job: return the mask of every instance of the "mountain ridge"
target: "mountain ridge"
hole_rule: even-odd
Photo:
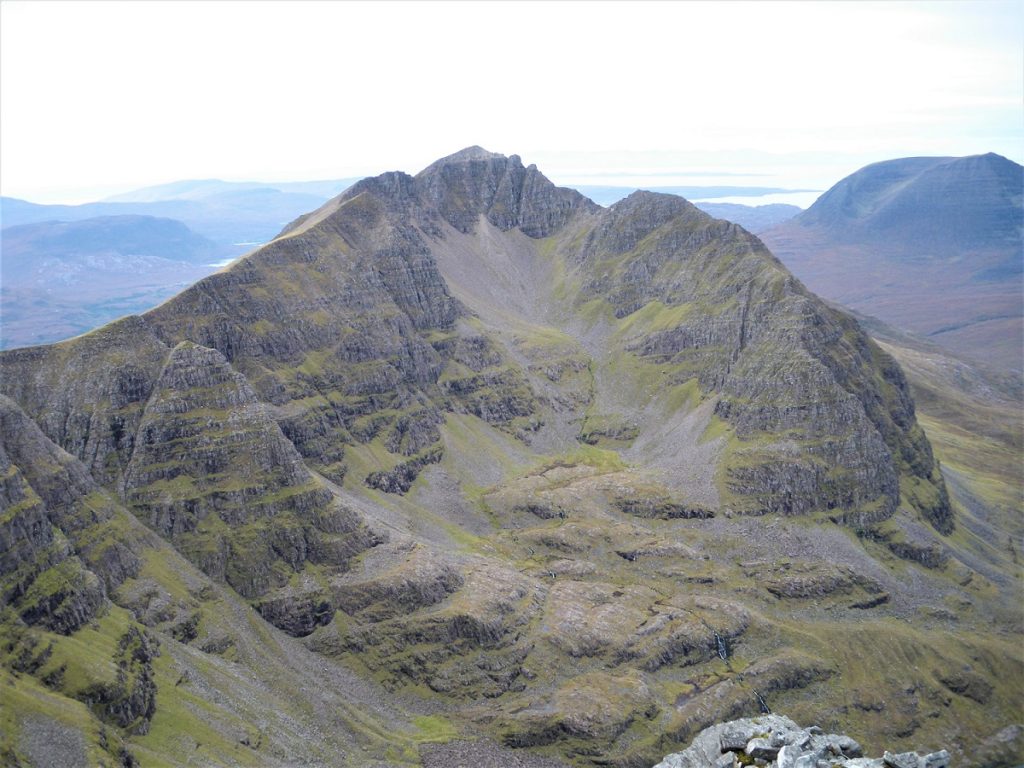
[[[268,306],[246,306],[228,299],[232,314],[226,316],[224,288],[231,288],[232,279],[284,247],[291,259],[296,239],[341,235],[343,247],[367,249],[356,237],[385,226],[383,240],[388,267],[377,266],[366,287],[376,293],[373,308],[378,314],[385,301],[395,307],[390,334],[377,326],[375,335],[384,355],[401,354],[395,365],[367,352],[365,335],[358,338],[359,346],[337,357],[342,364],[363,360],[372,367],[365,385],[362,378],[343,386],[359,402],[366,384],[378,389],[373,379],[384,374],[387,387],[404,381],[409,395],[436,380],[443,364],[436,349],[416,341],[412,329],[446,331],[462,313],[433,264],[421,235],[404,224],[392,228],[388,219],[393,205],[405,216],[408,202],[424,197],[434,206],[420,218],[429,232],[436,215],[466,236],[472,228],[470,214],[482,216],[503,232],[516,227],[534,239],[549,234],[552,219],[531,219],[532,194],[551,202],[555,222],[575,206],[604,220],[584,242],[576,258],[585,272],[598,272],[593,261],[604,253],[625,254],[667,225],[667,251],[660,247],[633,263],[617,283],[593,279],[581,286],[585,296],[606,295],[616,319],[625,318],[653,300],[669,307],[695,298],[680,287],[674,295],[648,293],[636,279],[656,272],[665,256],[698,252],[707,242],[729,238],[777,265],[760,243],[733,225],[714,221],[680,198],[638,191],[603,214],[574,191],[556,196],[551,185],[536,185],[517,157],[506,158],[472,149],[435,163],[415,177],[394,173],[361,182],[322,209],[328,212],[298,232],[291,232],[222,274],[211,276],[140,319],[168,348],[188,341],[223,352],[229,363],[239,365],[265,399],[280,408],[295,399],[282,394],[281,363],[295,363],[316,349],[284,329],[254,335],[237,322],[255,323],[281,313],[279,297]],[[749,438],[764,430],[796,427],[795,412],[738,405],[751,394],[747,378],[729,375],[746,345],[751,298],[724,324],[657,331],[625,346],[646,356],[667,359],[679,354],[696,359],[701,389],[732,391],[733,398],[719,401],[714,411]],[[895,455],[928,483],[938,482],[939,496],[922,510],[943,533],[952,529],[948,505],[921,433],[900,449],[900,427],[885,425],[869,414],[862,427],[865,437],[882,434],[892,449],[876,438],[854,463],[856,482],[829,503],[856,505],[862,489],[877,488],[870,504],[887,499],[873,516],[883,519],[895,511],[899,494],[894,473],[876,475],[877,457]],[[795,500],[788,491],[769,506],[772,511],[804,513],[821,500],[821,477],[809,466],[764,454],[760,464],[746,465],[755,454],[740,444],[744,463],[731,471],[725,487],[753,493],[761,499],[778,477],[802,490]],[[281,426],[307,459],[313,458],[330,478],[341,480],[346,469],[337,448],[320,446],[349,442],[340,423],[329,427],[339,410],[331,402],[284,418]],[[521,392],[524,381],[512,370],[496,381],[501,407],[487,406],[497,424],[535,416],[536,402]],[[416,454],[436,442],[437,406],[412,413]],[[324,392],[323,375],[312,371],[314,382],[292,381],[299,395]],[[715,346],[736,334],[738,347],[732,358],[720,359]],[[858,398],[840,388],[837,393],[853,409]],[[898,392],[907,389],[893,366],[890,374]],[[355,318],[367,317],[364,300],[357,300]],[[827,375],[829,361],[814,369],[813,376]],[[251,300],[253,283],[243,276],[241,283]],[[184,335],[170,329],[183,319],[186,323]],[[913,409],[907,400],[899,407],[912,418]],[[381,194],[389,201],[382,210],[376,206]],[[847,429],[835,421],[825,432]],[[308,284],[301,293],[308,299],[315,287]],[[831,337],[855,332],[852,324]],[[347,372],[340,367],[328,380]],[[482,407],[470,397],[470,409]],[[855,454],[846,453],[847,466]]]
[[[285,229],[278,238],[143,315],[52,346],[0,352],[0,386],[44,435],[136,515],[176,545],[205,580],[228,583],[259,615],[411,712],[442,712],[466,731],[581,762],[649,763],[722,716],[758,707],[753,691],[806,712],[808,695],[833,717],[847,701],[840,676],[865,706],[857,725],[880,737],[905,738],[952,724],[940,706],[947,689],[936,667],[899,666],[891,683],[871,672],[886,654],[913,655],[939,642],[943,666],[985,658],[984,679],[1004,709],[1016,656],[1005,651],[997,589],[955,559],[961,528],[899,367],[850,318],[824,305],[737,224],[712,219],[683,199],[641,192],[605,210],[571,190],[560,190],[518,158],[469,149],[414,175],[390,173],[366,180]],[[138,612],[173,654],[204,654],[218,665],[225,653],[248,665],[252,651],[208,616],[201,588],[175,620]],[[979,618],[1000,630],[943,641],[946,618],[929,618],[920,627],[896,621],[930,605],[939,589],[975,601]],[[906,735],[907,718],[868,699],[857,674],[904,700],[912,683],[928,693],[915,706],[928,713]],[[193,686],[157,686],[153,731]],[[958,702],[955,711],[966,729],[988,714],[983,704]],[[384,756],[387,730],[365,724],[372,754]],[[872,631],[879,641],[868,649],[849,630]],[[264,734],[272,750],[296,731]],[[128,746],[154,743],[126,733]]]
[[[219,179],[198,179],[182,180],[133,190],[104,198],[101,202],[155,202],[176,199],[201,199],[226,193],[256,190],[274,190],[284,193],[313,194],[324,197],[331,197],[336,195],[359,178],[344,178],[345,179],[289,182],[248,182],[226,181]]]

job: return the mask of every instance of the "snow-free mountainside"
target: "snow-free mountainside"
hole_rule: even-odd
[[[855,320],[812,295],[753,235],[672,195],[638,192],[607,208],[549,182],[535,167],[474,147],[440,160],[415,176],[394,172],[360,181],[249,255],[151,310],[62,343],[0,352],[0,662],[0,755],[13,765],[653,765],[714,723],[770,710],[855,738],[867,752],[948,750],[957,765],[988,765],[979,754],[1024,760],[1021,719],[1020,508],[1013,458],[1021,447],[1012,389],[924,344],[871,341]],[[917,413],[911,387],[927,397],[928,412]],[[1008,733],[998,753],[983,746]]]
[[[144,312],[226,264],[273,239],[288,222],[333,198],[359,179],[282,183],[226,182],[214,179],[183,181],[140,189],[98,202],[75,205],[42,205],[0,196],[0,349],[57,342],[86,332],[126,315]],[[701,201],[697,206],[717,217],[737,222],[754,234],[792,217],[802,209],[788,205],[752,206]],[[683,195],[722,195],[749,188],[711,187],[671,188],[660,190]],[[607,194],[591,197],[605,204],[625,198],[634,188],[594,188]]]
[[[806,211],[759,234],[776,255],[813,290],[824,297],[926,337],[948,349],[1018,375],[1024,370],[1024,168],[1005,157],[991,153],[981,156],[904,158],[872,164],[838,182]]]

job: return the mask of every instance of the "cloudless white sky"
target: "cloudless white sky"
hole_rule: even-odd
[[[435,159],[472,144],[523,157],[560,183],[733,183],[824,188],[868,162],[907,155],[997,152],[1024,163],[1024,2],[727,2],[410,2],[32,2],[5,0],[0,5],[0,192],[41,202],[78,202],[149,184],[189,178],[278,181],[348,177],[398,169],[416,172]],[[758,177],[714,177],[715,173],[758,173]]]

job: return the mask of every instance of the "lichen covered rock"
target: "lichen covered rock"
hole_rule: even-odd
[[[686,750],[666,756],[655,768],[730,768],[753,764],[774,768],[816,768],[823,765],[838,768],[949,768],[950,756],[945,750],[925,755],[909,752],[895,754],[887,751],[882,758],[866,759],[858,742],[848,736],[824,733],[819,727],[802,728],[785,716],[768,714],[760,717],[716,724],[702,731]]]

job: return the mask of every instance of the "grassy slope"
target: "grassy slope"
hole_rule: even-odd
[[[437,722],[424,729],[405,716],[376,703],[377,692],[305,650],[298,642],[268,625],[230,589],[213,584],[167,544],[156,540],[131,516],[120,511],[107,526],[140,542],[142,563],[138,576],[122,583],[97,619],[68,636],[26,627],[7,615],[0,626],[0,755],[8,764],[44,765],[63,760],[101,766],[119,765],[124,747],[145,766],[222,765],[288,765],[298,761],[322,760],[334,764],[416,763],[416,744],[438,738],[445,730]],[[110,722],[95,703],[95,689],[118,683],[117,655],[119,641],[131,627],[147,631],[159,642],[159,653],[153,663],[157,708],[148,730],[135,723],[124,729]],[[46,736],[66,728],[81,745],[66,753],[55,753]],[[193,618],[193,639],[181,636],[183,616]]]
[[[957,544],[992,564],[996,572],[1020,576],[1022,538],[1024,534],[1024,473],[1020,464],[1024,448],[1024,412],[1013,391],[1007,392],[1005,377],[989,380],[985,374],[933,348],[901,345],[891,341],[881,343],[900,362],[907,374],[918,408],[918,419],[926,431],[950,484],[962,524],[956,538]]]

